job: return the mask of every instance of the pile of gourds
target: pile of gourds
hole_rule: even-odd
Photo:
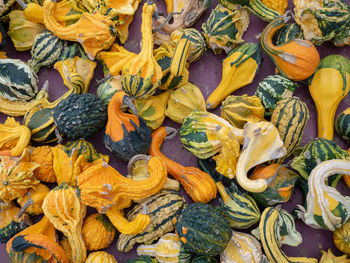
[[[51,262],[63,263],[116,262],[121,260],[104,251],[117,237],[116,246],[118,253],[128,253],[138,243],[136,251],[138,258],[129,258],[126,262],[225,262],[318,262],[316,258],[286,256],[281,245],[299,246],[302,242],[301,234],[296,230],[295,221],[300,220],[310,227],[332,231],[337,256],[330,250],[321,252],[320,262],[350,262],[350,196],[338,191],[336,187],[341,177],[350,189],[350,149],[343,149],[333,141],[335,130],[339,138],[350,144],[350,107],[336,116],[337,108],[350,90],[350,59],[337,53],[321,57],[317,46],[328,40],[340,47],[350,44],[350,6],[344,0],[320,1],[294,0],[294,12],[287,11],[288,0],[222,0],[209,12],[210,0],[165,0],[167,16],[162,15],[153,1],[127,0],[61,0],[5,0],[0,6],[0,48],[11,52],[10,44],[18,51],[30,51],[31,58],[26,62],[0,54],[0,112],[6,119],[0,126],[0,242],[5,244],[10,263]],[[225,51],[226,57],[222,62],[222,78],[216,87],[208,87],[212,93],[203,95],[205,89],[190,82],[190,64],[200,59],[208,48],[216,55]],[[312,104],[292,95],[300,85],[307,85],[317,113],[318,136],[300,147],[310,115]],[[267,76],[258,83],[254,95],[238,95],[234,92],[252,83],[261,69],[263,51],[276,67],[276,75]],[[141,4],[141,48],[139,53],[132,52],[117,43],[125,44],[129,35],[128,28]],[[66,92],[54,101],[49,100],[49,90],[60,84],[46,82],[40,87],[39,80],[45,80],[45,67],[52,67],[60,73]],[[250,12],[268,23],[259,36],[259,43],[244,43],[244,34],[250,23]],[[185,147],[184,158],[198,158],[198,165],[187,167],[185,161],[173,156],[161,145],[168,139]],[[281,207],[293,196],[295,186],[303,192],[303,201],[290,213]],[[104,78],[98,82],[96,95],[91,93],[95,69],[98,63],[102,64]],[[209,14],[200,31],[191,27],[205,11]],[[103,152],[112,152],[107,155],[97,151],[90,138],[98,139]],[[167,117],[176,124],[177,129],[162,124]],[[221,116],[213,110],[221,104]],[[30,215],[40,217],[31,223]],[[127,171],[123,172],[122,162]]]

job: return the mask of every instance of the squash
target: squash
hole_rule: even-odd
[[[146,209],[151,220],[149,225],[140,233],[136,235],[127,234],[120,234],[117,243],[117,249],[122,252],[127,252],[131,250],[136,243],[150,244],[165,234],[173,231],[174,227],[174,218],[182,213],[183,209],[187,206],[185,200],[178,192],[171,190],[162,190],[156,194],[147,198],[130,210],[127,215],[127,220],[133,220],[142,210]]]
[[[319,262],[322,263],[332,262],[339,263],[346,263],[350,262],[350,260],[347,255],[344,255],[337,257],[332,253],[331,249],[328,249],[328,251],[321,250],[322,257],[321,258]]]
[[[283,147],[283,143],[280,138],[276,127],[270,122],[262,121],[264,122],[252,123],[247,123],[244,127],[244,140],[243,149],[238,159],[236,169],[236,177],[237,181],[241,187],[250,192],[264,192],[268,186],[269,182],[266,179],[250,180],[247,176],[248,171],[252,168],[267,161],[268,161],[283,157],[286,153],[286,149]]]
[[[184,120],[191,112],[195,110],[200,111],[206,111],[205,101],[201,91],[198,87],[191,83],[188,82],[176,90],[172,90],[170,93],[169,99],[166,107],[165,114],[168,117],[172,120],[178,123],[182,124]]]
[[[143,99],[153,94],[158,86],[160,85],[160,81],[162,77],[162,73],[161,68],[158,64],[153,55],[153,47],[152,24],[152,15],[156,8],[155,4],[145,3],[143,7],[141,28],[142,38],[142,48],[139,54],[128,61],[122,68],[122,88],[128,95],[137,99]]]
[[[273,44],[273,38],[276,32],[285,25],[289,18],[287,17],[279,17],[268,24],[262,32],[260,40],[262,49],[268,54],[277,68],[280,74],[292,80],[299,81],[304,80],[309,77],[315,72],[320,60],[319,54],[315,46],[309,40],[293,39],[287,42],[277,46]]]
[[[171,160],[161,153],[160,148],[165,138],[170,138],[171,134],[175,134],[175,130],[169,127],[160,127],[152,133],[152,141],[149,153],[153,156],[156,156],[160,158],[165,162],[168,174],[169,174],[179,181],[184,188],[187,194],[191,197],[194,202],[201,202],[205,203],[208,202],[216,197],[216,188],[214,180],[206,173],[195,167],[186,167],[176,162]]]
[[[112,76],[103,81],[99,83],[96,94],[107,107],[109,103],[115,93],[122,90],[121,83],[121,75],[116,75],[118,76]],[[101,54],[102,52],[98,53]]]
[[[243,42],[242,36],[247,29],[250,21],[248,11],[238,6],[236,6],[230,10],[226,8],[219,3],[212,11],[207,21],[202,24],[202,28],[204,37],[209,48],[213,50],[214,54],[220,54],[224,50],[226,54],[230,53],[238,44]]]
[[[265,110],[262,104],[260,99],[256,96],[248,96],[246,93],[242,96],[232,96],[234,95],[229,96],[222,102],[221,113],[221,117],[225,119],[232,125],[242,130],[247,122],[251,122],[255,123],[264,120],[264,114]]]
[[[45,197],[42,208],[46,217],[47,217],[57,230],[61,231],[68,239],[70,246],[72,249],[72,261],[78,263],[83,263],[86,258],[86,248],[82,234],[82,226],[86,211],[86,207],[81,204],[75,192],[74,188],[64,183],[63,183],[56,187]],[[65,208],[69,207],[69,209]]]
[[[335,120],[335,130],[338,135],[342,138],[349,144],[350,144],[350,124],[349,126],[350,120],[350,108],[347,108],[338,115]]]
[[[116,230],[109,220],[108,217],[102,214],[95,213],[87,216],[84,220],[82,228],[82,233],[85,244],[87,249],[91,251],[104,249],[110,246],[114,239],[116,234]]]
[[[350,87],[350,60],[343,56],[339,55],[330,55],[322,59],[315,73],[309,80],[309,90],[316,107],[317,117],[318,137],[332,140],[334,131],[334,119],[337,108],[341,100],[348,94]],[[328,88],[332,85],[332,89]]]
[[[283,142],[283,146],[285,147],[287,151],[286,155],[282,158],[277,160],[277,162],[281,163],[289,156],[294,152],[295,148],[299,146],[303,135],[304,129],[309,119],[309,111],[307,105],[297,97],[291,97],[289,98],[285,98],[278,101],[276,107],[273,112],[271,118],[271,123],[273,123],[278,130],[280,137]]]
[[[349,240],[350,232],[350,222],[348,221],[349,222],[345,222],[341,227],[334,230],[333,235],[333,240],[336,247],[342,252],[346,254],[350,254],[350,244]]]
[[[20,216],[18,216],[18,214],[20,210],[13,202],[8,203],[0,202],[0,241],[1,243],[5,243],[11,238],[18,233],[32,224],[30,218],[27,213],[26,215],[25,213]]]
[[[93,137],[98,131],[104,127],[107,120],[107,115],[106,106],[102,102],[96,95],[90,94],[71,94],[68,98],[60,102],[53,110],[53,118],[56,125],[58,129],[63,135],[73,139]]]
[[[79,139],[75,141],[70,141],[66,143],[63,147],[64,152],[69,156],[71,156],[75,154],[78,156],[83,155],[87,162],[91,163],[102,158],[107,162],[109,161],[109,156],[101,153],[98,153],[94,145],[84,139]]]
[[[4,0],[1,5],[0,13],[0,17],[6,16],[9,11],[10,10],[12,5],[17,1],[13,0]]]
[[[40,147],[35,147],[31,149],[30,154],[30,161],[33,162],[40,164],[38,168],[34,170],[34,176],[39,180],[45,182],[52,183],[56,182],[56,176],[54,172],[53,165],[53,155],[50,146],[38,146]]]
[[[155,259],[148,256],[140,256],[140,257],[132,259],[129,259],[125,262],[128,263],[156,263],[159,261]]]
[[[215,257],[203,256],[197,256],[190,262],[193,263],[218,263],[217,259]]]
[[[124,161],[128,161],[133,156],[137,154],[145,154],[147,153],[151,143],[151,133],[144,120],[140,117],[126,113],[121,112],[121,105],[126,104],[136,112],[135,108],[131,103],[130,98],[123,92],[119,90],[112,98],[108,106],[108,118],[104,138],[104,143],[107,149],[108,149],[119,158]]]
[[[239,46],[230,52],[226,58],[223,62],[223,67],[222,78],[219,84],[206,100],[206,105],[207,109],[214,109],[229,95],[240,88],[249,84],[252,82],[259,69],[261,62],[261,53],[260,49],[258,45],[254,43],[246,43]]]
[[[117,261],[114,256],[104,251],[97,251],[99,252],[94,252],[90,254],[89,255],[86,260],[85,263],[117,263]]]
[[[176,220],[175,227],[176,233],[179,237],[181,243],[186,250],[196,254],[208,256],[215,256],[220,254],[226,247],[232,236],[232,233],[229,222],[221,215],[221,213],[211,206],[203,203],[193,203],[186,208]]]
[[[274,41],[275,45],[280,45],[289,41],[289,40],[296,39],[304,39],[303,33],[300,26],[297,23],[293,22],[295,23],[290,23],[285,25],[279,30],[278,30],[274,36]]]
[[[17,202],[21,207],[21,211],[18,213],[21,214],[25,211],[30,215],[38,215],[43,213],[42,206],[43,201],[46,196],[50,191],[50,189],[45,185],[40,183],[32,188],[29,189],[26,194],[22,197],[17,198]]]

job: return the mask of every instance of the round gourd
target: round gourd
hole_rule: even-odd
[[[335,246],[341,251],[346,254],[350,254],[350,223],[349,221],[345,223],[339,228],[337,229],[333,232],[333,238]]]
[[[99,252],[94,252],[89,255],[85,262],[86,263],[117,263],[117,261],[114,256],[104,251],[97,251]]]
[[[176,232],[179,237],[181,243],[184,248],[189,251],[199,255],[210,256],[215,256],[221,253],[226,247],[232,235],[232,233],[229,222],[223,217],[221,213],[212,206],[202,203],[194,203],[185,209],[179,217],[177,217],[175,225]]]
[[[104,158],[108,163],[109,156],[98,153],[94,145],[84,139],[79,139],[79,140],[67,142],[63,147],[63,149],[67,154],[68,156],[72,156],[73,152],[74,154],[75,152],[76,156],[83,155],[87,161],[91,163],[92,162],[100,158]]]
[[[82,229],[82,233],[87,249],[91,251],[96,250],[104,249],[108,247],[113,241],[116,233],[116,230],[109,220],[108,217],[102,214],[94,213],[85,218]]]
[[[54,108],[53,115],[54,120],[58,128],[63,135],[73,139],[83,138],[87,138],[92,136],[96,134],[99,130],[103,128],[106,122],[107,118],[106,106],[99,98],[92,94],[71,94],[67,99],[58,104],[58,106]]]
[[[349,144],[350,144],[350,107],[346,109],[337,116],[335,120],[335,129],[336,133],[340,136]]]
[[[215,257],[203,256],[198,256],[194,258],[191,262],[192,263],[216,263],[218,262],[217,259],[213,258]]]
[[[56,176],[53,169],[53,155],[51,151],[51,147],[49,146],[39,146],[41,147],[36,147],[31,151],[30,156],[30,161],[33,162],[40,164],[38,168],[34,170],[34,173],[35,177],[41,181],[45,182],[52,183],[56,182]]]
[[[97,95],[102,101],[105,105],[108,105],[111,99],[116,92],[122,90],[121,83],[121,75],[116,75],[118,76],[113,76],[104,81],[100,83],[97,89]]]
[[[132,259],[127,260],[126,263],[158,263],[158,261],[154,258],[152,258],[148,256],[140,256],[140,257]]]

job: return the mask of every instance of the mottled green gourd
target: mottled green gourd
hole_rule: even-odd
[[[267,77],[260,82],[256,90],[255,95],[260,98],[263,105],[265,109],[265,116],[271,116],[272,112],[276,108],[277,102],[283,98],[291,97],[298,86],[298,84],[292,81],[287,78],[280,75],[273,75]]]
[[[350,144],[350,108],[347,108],[336,117],[335,122],[335,129],[336,133],[340,136],[349,144]]]
[[[301,141],[303,135],[304,129],[309,119],[309,113],[307,105],[297,97],[289,97],[278,101],[275,109],[272,114],[271,118],[271,122],[275,125],[278,130],[280,137],[283,142],[283,146],[287,149],[287,154],[283,157],[277,160],[277,162],[282,163],[284,159],[291,155],[296,147],[298,147]]]
[[[116,92],[122,90],[121,83],[121,75],[116,75],[118,76],[112,76],[99,84],[96,95],[98,96],[105,105],[108,105],[111,99]]]
[[[295,157],[292,161],[290,165],[293,169],[297,170],[300,175],[307,179],[314,168],[321,162],[334,159],[349,159],[349,153],[341,148],[333,141],[327,139],[319,138],[315,138],[303,147],[299,155]],[[341,176],[342,175],[333,175],[328,178],[328,184],[334,188]]]
[[[208,256],[215,256],[221,253],[226,247],[231,238],[232,233],[229,222],[222,215],[219,211],[210,205],[202,203],[193,203],[186,208],[176,220],[175,226],[176,232],[179,237],[181,243],[186,250],[199,255]]]
[[[125,262],[128,263],[158,263],[158,260],[154,258],[152,258],[148,256],[140,256],[140,257],[132,259],[129,259]]]
[[[292,39],[304,39],[303,34],[303,33],[300,26],[296,23],[289,23],[291,24],[287,24],[280,29],[274,36],[273,39],[275,44],[278,45],[279,45],[288,41]]]
[[[82,155],[85,157],[88,162],[92,162],[103,157],[104,157],[104,155],[100,153],[98,153],[94,145],[84,139],[79,139],[75,141],[71,141],[67,142],[63,147],[63,150],[68,154],[66,155],[71,156],[74,152],[77,156]]]
[[[54,34],[47,30],[45,30],[39,34],[35,37],[34,42],[31,49],[31,54],[32,58],[28,62],[30,66],[33,70],[37,73],[41,67],[48,66],[53,66],[59,58],[64,49],[67,47],[67,42],[58,38]]]
[[[204,37],[209,48],[212,49],[215,54],[219,54],[224,50],[226,54],[230,52],[236,45],[243,42],[242,36],[247,29],[249,22],[249,14],[247,10],[235,5],[235,9],[229,10],[220,4],[215,7],[210,15],[210,16],[206,22],[202,24],[202,28]]]

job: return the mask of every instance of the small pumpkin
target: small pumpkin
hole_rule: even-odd
[[[21,209],[20,214],[24,212],[25,210],[28,214],[33,215],[38,215],[43,213],[42,206],[43,201],[46,196],[50,191],[50,189],[45,185],[40,183],[27,191],[27,193],[22,197],[17,198],[17,201],[22,208]]]
[[[350,230],[350,222],[348,221],[349,222],[345,222],[341,227],[334,230],[333,235],[333,240],[336,247],[342,252],[346,254],[350,254]]]
[[[114,256],[104,251],[97,251],[99,252],[94,252],[90,254],[89,255],[86,260],[85,263],[117,263],[117,261]]]
[[[335,120],[335,130],[339,136],[341,136],[349,145],[350,143],[350,124],[349,126],[350,120],[350,108],[347,108],[338,115]]]
[[[38,146],[40,147],[35,147],[31,149],[30,154],[30,161],[33,162],[40,164],[38,168],[34,170],[34,174],[37,179],[44,182],[52,183],[56,182],[56,176],[53,167],[53,154],[50,146]]]

